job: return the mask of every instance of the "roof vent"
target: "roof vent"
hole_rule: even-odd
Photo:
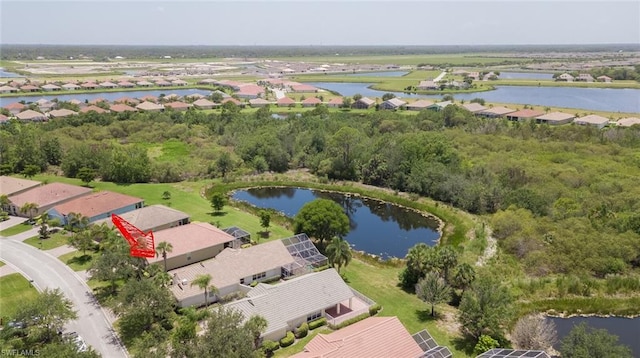
[[[182,279],[182,285],[186,285],[187,283],[187,279]]]

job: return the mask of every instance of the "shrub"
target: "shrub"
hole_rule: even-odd
[[[474,353],[477,355],[481,354],[492,349],[499,347],[499,342],[491,337],[492,336],[485,335],[481,335],[479,338],[477,343],[474,348]]]
[[[377,311],[380,311],[382,307],[378,304],[372,305],[374,306],[369,307],[369,315],[372,316],[373,316],[379,312]]]
[[[352,324],[358,322],[367,318],[371,316],[367,313],[365,313],[344,321],[337,325],[329,325],[331,329],[337,330],[343,328]]]
[[[311,330],[313,330],[319,327],[323,326],[327,324],[327,322],[326,318],[322,317],[322,318],[317,319],[308,323],[308,328]]]
[[[253,281],[250,283],[250,287],[254,287],[257,286],[258,282],[259,281]]]
[[[269,340],[264,340],[261,347],[265,353],[269,354],[279,349],[280,348],[280,344],[277,342]]]
[[[279,340],[280,344],[279,342],[281,348],[287,347],[293,344],[295,340],[295,337],[293,333],[294,332],[288,331],[286,336]]]
[[[308,324],[305,322],[304,321],[295,331],[295,337],[299,339],[307,336],[309,328]]]

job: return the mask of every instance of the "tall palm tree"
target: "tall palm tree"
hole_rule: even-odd
[[[462,289],[461,298],[465,290],[469,287],[476,277],[476,273],[474,267],[467,263],[463,263],[457,266],[454,274],[453,281],[456,287]]]
[[[8,211],[8,207],[10,203],[8,196],[3,194],[4,195],[0,195],[0,209],[7,211]]]
[[[339,237],[334,237],[331,242],[327,245],[326,250],[327,257],[331,266],[337,266],[338,273],[340,272],[340,268],[348,265],[352,258],[352,254],[350,245],[347,241]]]
[[[254,341],[254,349],[256,349],[260,346],[261,342],[261,337],[260,339],[261,334],[265,331],[268,325],[268,321],[262,316],[258,315],[252,315],[247,321],[244,326],[252,334]]]
[[[160,256],[160,254],[163,258],[164,264],[165,273],[167,270],[167,253],[171,253],[173,248],[172,244],[171,244],[167,242],[163,241],[159,243],[158,243],[156,247],[156,257]]]
[[[30,202],[26,202],[20,209],[20,213],[25,214],[29,216],[30,221],[33,221],[34,212],[37,212],[39,208],[37,204],[35,203]]]
[[[198,286],[199,288],[204,290],[205,303],[205,307],[208,307],[208,293],[211,292],[217,293],[218,289],[214,286],[210,284],[212,277],[210,274],[202,274],[197,276],[191,283],[190,286]]]
[[[67,222],[69,227],[72,231],[76,231],[78,229],[87,227],[89,224],[89,218],[79,213],[71,212],[67,215]]]

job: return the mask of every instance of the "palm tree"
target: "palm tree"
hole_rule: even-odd
[[[20,213],[25,214],[29,216],[30,221],[33,221],[34,212],[37,212],[39,208],[37,204],[35,203],[30,202],[26,202],[20,209]]]
[[[3,194],[4,195],[0,195],[0,209],[5,210],[7,210],[10,203],[8,196]]]
[[[462,289],[462,292],[460,296],[461,298],[466,288],[469,287],[476,277],[475,269],[470,265],[466,263],[461,263],[463,264],[458,265],[456,269],[454,274],[453,281],[455,286]]]
[[[79,213],[71,212],[67,215],[67,223],[69,227],[72,231],[76,231],[79,228],[84,228],[89,225],[89,218]]]
[[[160,254],[163,258],[164,264],[165,273],[167,270],[167,253],[171,253],[173,248],[172,244],[171,244],[167,242],[163,241],[159,243],[158,243],[156,247],[156,257],[160,256]]]
[[[205,302],[205,307],[208,307],[208,292],[218,293],[218,289],[214,286],[210,284],[212,277],[210,274],[202,274],[197,276],[191,283],[190,286],[198,286],[199,288],[204,290]]]
[[[434,272],[430,272],[416,284],[416,293],[419,298],[425,302],[431,305],[431,313],[432,317],[435,316],[434,306],[437,304],[447,302],[451,299],[451,289],[438,273]]]
[[[338,273],[340,272],[340,268],[348,265],[352,258],[352,254],[350,245],[347,241],[339,237],[334,237],[331,242],[327,245],[326,250],[327,256],[329,263],[333,266],[337,266]]]

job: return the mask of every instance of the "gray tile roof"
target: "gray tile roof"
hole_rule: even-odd
[[[239,284],[240,279],[271,270],[285,265],[295,261],[289,253],[282,242],[277,240],[243,249],[237,249],[227,248],[221,252],[214,258],[173,270],[168,271],[170,275],[175,276],[179,283],[186,279],[186,285],[172,285],[171,290],[178,300],[204,293],[197,286],[191,287],[190,283],[199,275],[208,274],[212,276],[211,284],[219,288],[223,288],[235,284]]]
[[[125,213],[120,215],[121,217],[141,230],[146,232],[151,229],[184,219],[189,218],[189,215],[183,212],[161,205],[151,205],[140,209]],[[113,226],[110,218],[102,220],[96,222],[96,224],[104,223],[111,227]]]
[[[354,296],[353,292],[336,271],[332,268],[320,272],[308,274],[277,285],[259,284],[248,293],[246,298],[227,304],[226,306],[240,311],[247,319],[254,315],[261,315],[269,322],[265,334],[287,327],[287,322],[319,311],[326,308],[333,306]]]

